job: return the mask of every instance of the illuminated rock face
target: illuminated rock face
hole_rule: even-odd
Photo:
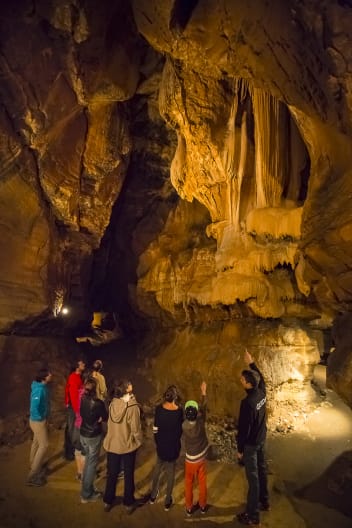
[[[352,293],[352,156],[351,9],[338,1],[321,6],[321,2],[244,1],[124,0],[78,3],[58,0],[31,2],[24,0],[0,8],[1,61],[0,162],[0,251],[3,256],[0,265],[0,330],[15,328],[14,322],[46,318],[66,302],[76,303],[82,311],[138,311],[145,319],[174,327],[185,325],[188,338],[194,340],[200,327],[211,338],[218,334],[217,326],[244,319],[260,337],[260,318],[276,327],[276,320],[300,322],[304,329],[312,319],[329,328],[337,312],[349,312]],[[316,355],[322,348],[307,331],[300,349],[303,355],[309,339]],[[181,341],[177,376],[181,376],[186,341]],[[239,338],[256,352],[256,345],[243,329]],[[291,377],[289,368],[284,376],[277,374],[272,387]],[[232,364],[230,351],[225,364]]]
[[[240,374],[245,367],[242,360],[245,346],[251,351],[265,378],[269,395],[268,400],[269,414],[273,415],[276,399],[274,394],[278,389],[283,390],[285,386],[290,385],[292,401],[298,399],[294,392],[299,387],[301,400],[309,401],[313,397],[310,382],[314,366],[319,360],[319,333],[309,330],[300,328],[296,325],[287,326],[274,323],[240,321],[217,324],[210,327],[186,328],[178,332],[175,338],[152,362],[151,373],[160,394],[167,386],[176,380],[184,400],[198,398],[202,379],[208,380],[209,406],[213,414],[233,416],[237,416],[241,399],[245,396],[239,381]]]
[[[202,263],[207,260],[207,270],[188,290],[180,276],[184,295],[175,295],[178,302],[205,305],[245,303],[250,312],[260,317],[283,317],[293,315],[310,318],[323,312],[329,320],[349,297],[350,257],[350,206],[344,206],[338,214],[333,202],[346,199],[333,193],[331,187],[340,188],[345,198],[351,194],[350,170],[351,156],[348,144],[350,130],[351,98],[337,96],[343,85],[349,93],[348,66],[342,67],[341,55],[348,64],[351,59],[347,47],[347,19],[351,20],[351,12],[337,4],[328,6],[325,14],[302,6],[298,9],[273,1],[270,6],[244,3],[196,2],[194,9],[188,13],[184,2],[165,2],[162,7],[153,2],[134,1],[133,5],[138,27],[155,48],[168,54],[160,90],[160,111],[169,124],[177,130],[178,146],[171,167],[171,179],[179,195],[189,201],[196,199],[208,209],[211,219],[206,231],[216,242],[216,247],[202,254]],[[177,254],[170,264],[157,262],[141,283],[142,288],[158,292],[158,302],[172,312],[172,303],[166,291],[154,284],[157,269],[162,267],[162,280],[166,285],[178,281],[176,269],[195,268],[198,256],[196,250],[185,266],[179,265]],[[335,249],[342,244],[344,248],[337,257]],[[324,30],[329,36],[328,43],[322,37]]]

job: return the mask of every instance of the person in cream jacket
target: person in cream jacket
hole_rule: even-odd
[[[113,397],[109,407],[109,413],[107,431],[103,445],[107,453],[107,478],[105,491],[103,499],[105,511],[109,511],[114,503],[117,480],[122,466],[124,470],[124,495],[123,502],[128,510],[132,510],[139,505],[134,495],[135,490],[134,475],[136,456],[137,451],[142,443],[142,434],[139,404],[133,394],[132,382],[123,380],[114,385],[112,393]]]

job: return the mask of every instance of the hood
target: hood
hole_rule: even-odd
[[[138,405],[133,395],[130,399],[127,403],[121,398],[114,398],[110,404],[109,413],[111,420],[118,423],[122,421],[126,413],[128,408],[134,405]]]

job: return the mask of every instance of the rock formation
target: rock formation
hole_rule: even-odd
[[[308,385],[312,367],[325,351],[324,341],[339,314],[349,314],[352,295],[352,153],[352,66],[351,39],[352,9],[348,1],[299,1],[155,0],[86,0],[23,0],[0,6],[1,62],[0,161],[0,250],[0,331],[7,334],[82,333],[82,324],[88,324],[94,311],[116,313],[125,333],[135,333],[136,328],[153,329],[146,341],[154,339],[156,332],[167,337],[153,353],[154,375],[163,380],[174,377],[187,394],[208,373],[216,412],[224,408],[218,398],[220,383],[228,383],[228,391],[239,396],[240,353],[246,345],[256,356],[273,390],[290,381]],[[352,381],[351,356],[342,331],[336,331],[329,375],[334,388],[349,400],[345,386]],[[60,313],[65,304],[72,308],[70,319],[64,322]],[[191,349],[195,360],[188,361]]]

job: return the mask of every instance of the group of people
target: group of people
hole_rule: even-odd
[[[180,455],[182,436],[184,441],[185,455],[185,501],[186,515],[190,517],[197,508],[202,514],[208,510],[207,491],[206,463],[209,446],[206,430],[207,386],[203,380],[201,387],[201,401],[188,400],[182,408],[179,393],[175,385],[170,385],[164,393],[162,403],[155,408],[153,429],[157,459],[153,470],[150,496],[136,500],[134,474],[137,451],[143,443],[140,407],[133,393],[132,383],[128,380],[122,380],[113,384],[108,405],[106,383],[102,371],[103,363],[99,360],[94,361],[92,368],[87,371],[85,362],[81,359],[77,362],[66,383],[65,402],[67,409],[67,424],[65,434],[65,457],[70,460],[76,459],[77,477],[81,482],[80,496],[82,504],[96,501],[102,497],[105,511],[109,512],[114,504],[117,481],[123,470],[124,484],[123,503],[129,512],[148,501],[151,505],[157,501],[161,476],[164,472],[166,479],[165,512],[171,508],[173,501],[172,495],[174,484],[176,463]],[[266,392],[264,378],[247,350],[244,357],[247,368],[242,371],[240,381],[247,394],[241,402],[236,441],[238,460],[244,465],[248,483],[247,503],[245,511],[237,515],[238,521],[245,525],[259,526],[260,520],[260,510],[270,510],[265,455],[264,451],[266,435]],[[30,411],[30,426],[33,432],[33,439],[30,456],[30,469],[27,485],[42,486],[46,481],[44,467],[45,454],[48,446],[48,439],[46,423],[50,410],[48,384],[52,378],[49,369],[41,369],[32,384]],[[105,490],[102,495],[94,486],[99,455],[102,444],[107,455],[107,476]],[[194,504],[193,491],[196,480],[198,484],[198,502]]]

